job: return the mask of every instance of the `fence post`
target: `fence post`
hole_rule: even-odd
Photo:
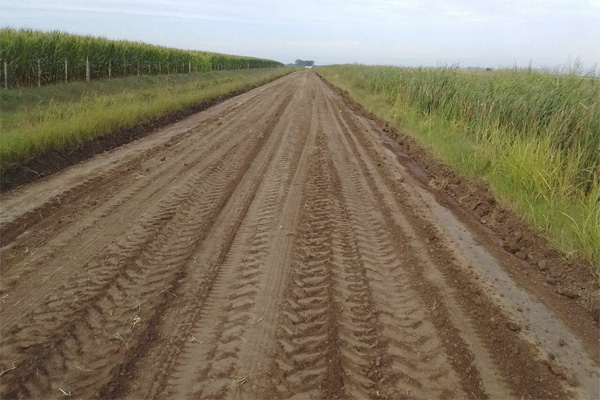
[[[66,58],[64,61],[64,68],[65,84],[68,83],[68,62]]]
[[[112,73],[112,62],[109,58],[108,72],[108,76],[110,80]]]
[[[188,73],[191,73],[192,69],[191,68],[191,61],[189,61],[188,64]]]
[[[138,60],[137,65],[137,75],[139,78],[140,74],[140,65]]]
[[[90,75],[90,71],[89,56],[86,56],[86,82],[88,82],[89,83],[91,78]]]
[[[4,71],[5,85],[5,89],[8,89],[8,73],[7,62],[5,59],[4,64]]]
[[[37,61],[38,76],[37,83],[38,87],[41,87],[41,63],[39,58]]]

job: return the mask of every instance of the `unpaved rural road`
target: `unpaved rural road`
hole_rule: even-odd
[[[247,399],[270,398],[473,398],[600,398],[596,328],[592,322],[575,326],[540,295],[515,282],[505,267],[517,262],[477,220],[469,221],[457,206],[427,185],[425,172],[398,149],[374,122],[364,117],[312,71],[301,71],[241,95],[129,144],[1,196],[0,220],[2,224],[0,390],[2,398],[230,398]]]

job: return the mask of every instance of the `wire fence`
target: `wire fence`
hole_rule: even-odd
[[[39,87],[50,84],[97,80],[131,76],[173,74],[203,72],[222,70],[277,67],[277,63],[253,63],[249,61],[233,63],[209,63],[198,65],[191,61],[180,63],[172,63],[129,61],[114,62],[110,60],[103,62],[90,63],[90,58],[86,57],[84,61],[76,61],[65,59],[61,62],[43,63],[41,59],[20,64],[3,61],[3,72],[0,82],[0,87],[7,89],[17,87]]]
[[[129,41],[116,41],[98,37],[74,35],[58,31],[46,32],[24,29],[1,28],[0,33],[0,64],[3,68],[3,72],[0,76],[0,87],[6,89],[17,87],[32,87],[65,82],[84,81],[140,75],[151,75],[200,72],[219,70],[261,68],[283,66],[278,61],[257,58],[170,48]]]

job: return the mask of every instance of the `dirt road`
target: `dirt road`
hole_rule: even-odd
[[[3,398],[358,398],[599,398],[597,326],[581,312],[555,308],[544,289],[531,289],[508,272],[522,261],[504,250],[490,230],[428,184],[428,175],[371,121],[358,113],[346,100],[323,83],[313,71],[301,71],[232,99],[153,134],[2,196],[1,345],[0,392]]]

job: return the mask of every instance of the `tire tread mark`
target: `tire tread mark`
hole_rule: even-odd
[[[300,219],[292,257],[292,264],[278,332],[275,360],[272,370],[271,384],[275,393],[282,398],[304,398],[324,395],[331,398],[339,396],[343,389],[342,369],[338,343],[339,337],[336,316],[338,312],[335,300],[334,279],[331,268],[331,246],[333,237],[331,219],[333,201],[330,191],[330,171],[325,167],[326,161],[322,150],[323,134],[317,136],[317,152],[310,158],[303,196],[304,207]],[[328,381],[329,393],[320,393],[320,386],[323,381]]]
[[[91,260],[81,269],[70,272],[70,276],[66,275],[65,269],[57,267],[56,272],[59,276],[55,277],[50,273],[42,279],[46,282],[55,281],[63,283],[56,288],[49,288],[47,284],[34,294],[27,302],[23,302],[11,314],[18,318],[22,315],[29,315],[31,311],[26,308],[42,304],[44,298],[55,297],[51,302],[63,309],[65,299],[77,299],[78,304],[85,302],[86,296],[90,296],[105,285],[110,276],[110,272],[116,273],[120,259],[131,260],[138,256],[130,250],[139,248],[147,241],[167,222],[177,206],[194,185],[203,180],[197,173],[206,173],[219,163],[221,157],[230,157],[231,152],[239,152],[241,147],[252,147],[252,141],[260,140],[249,135],[231,135],[235,140],[231,143],[216,143],[209,147],[206,160],[201,157],[192,160],[203,160],[196,167],[191,169],[171,190],[173,198],[162,199],[154,193],[165,188],[153,189],[150,197],[155,196],[158,203],[154,207],[151,201],[147,207],[139,207],[139,203],[146,203],[152,198],[146,197],[133,199],[135,191],[126,190],[124,196],[119,197],[116,204],[111,204],[108,210],[103,211],[99,218],[107,219],[108,229],[103,235],[97,235],[94,231],[89,233],[87,241],[88,245],[78,250],[77,257],[83,260],[89,259],[88,253],[101,251],[96,243],[102,243],[120,233],[127,236],[125,242],[121,237],[102,251],[107,254],[102,261]],[[48,259],[53,259],[53,263],[59,266],[72,262],[71,251],[59,252],[64,248],[72,247],[71,241],[65,240],[59,247],[52,250],[58,257],[43,250],[35,253],[35,258],[30,257],[21,265],[16,266],[16,270],[24,270],[28,268],[32,271],[40,270],[42,266],[48,270]],[[130,203],[128,214],[135,220],[132,224],[124,225],[114,218],[110,219],[110,212],[123,203]],[[9,318],[4,319],[2,326],[3,337],[6,337],[6,329],[13,329],[14,321]],[[153,207],[164,208],[166,203],[171,204],[170,210],[147,212]],[[35,318],[43,318],[47,311],[35,310]],[[267,116],[261,114],[260,120],[268,127],[270,122]],[[197,179],[192,185],[184,185],[187,179]],[[75,232],[71,239],[77,238],[81,242],[80,232]],[[281,100],[285,107],[287,99]],[[86,282],[83,288],[80,282]],[[60,298],[55,294],[60,292]],[[132,187],[138,188],[137,184]]]
[[[173,136],[166,142],[143,151],[121,164],[116,165],[102,171],[102,175],[87,179],[20,217],[16,221],[0,225],[0,237],[3,243],[13,242],[12,247],[16,249],[40,248],[33,257],[26,251],[8,251],[3,255],[4,267],[4,284],[5,288],[23,280],[36,271],[48,258],[63,254],[63,249],[72,249],[74,240],[81,244],[81,237],[100,220],[105,228],[100,236],[95,231],[89,234],[94,236],[93,243],[102,243],[123,230],[122,224],[105,222],[118,211],[127,212],[133,219],[138,217],[143,210],[135,205],[153,201],[153,197],[164,190],[164,185],[156,185],[156,178],[171,186],[180,179],[175,180],[174,176],[189,175],[186,171],[192,170],[200,164],[205,166],[207,159],[215,159],[216,153],[247,139],[242,135],[223,135],[223,133],[245,124],[263,126],[268,117],[258,111],[244,114],[245,118],[225,118],[223,113],[213,118],[214,125],[212,129],[206,126],[191,128],[184,132]],[[175,153],[175,158],[166,162],[153,165],[151,169],[143,173],[145,179],[131,179],[129,174],[121,173],[140,167],[146,159],[154,157],[164,148],[179,146],[184,142],[189,144],[183,150]],[[254,102],[244,102],[244,109],[258,110],[270,103],[270,99],[261,97]],[[71,216],[78,212],[73,209],[79,208],[86,215],[84,222]],[[52,230],[59,226],[61,230],[58,235],[49,235],[45,233],[46,225]],[[91,192],[95,194],[92,210],[86,199]],[[123,205],[129,204],[128,210],[118,209]],[[25,229],[30,229],[27,235],[19,236]],[[69,204],[69,207],[62,207],[62,203]],[[224,112],[233,112],[231,108]]]
[[[347,165],[350,180],[349,185],[341,190],[348,201],[351,222],[356,232],[357,245],[366,270],[365,275],[372,287],[374,307],[378,310],[378,320],[383,338],[382,341],[386,346],[379,362],[385,362],[389,370],[388,375],[382,378],[388,380],[388,388],[387,395],[393,398],[403,397],[432,398],[453,398],[464,394],[456,390],[457,379],[449,365],[444,349],[439,339],[433,334],[435,330],[430,322],[422,304],[418,301],[416,295],[411,289],[413,282],[407,280],[404,270],[408,267],[405,259],[396,255],[389,235],[382,221],[382,215],[374,206],[374,199],[368,199],[365,186],[357,172]],[[380,393],[387,393],[380,389]]]
[[[159,348],[157,352],[153,353],[153,359],[158,359],[161,365],[160,369],[152,371],[153,376],[152,384],[142,390],[138,389],[136,395],[146,398],[153,398],[159,396],[168,390],[168,381],[171,376],[178,371],[180,362],[185,362],[185,347],[193,344],[190,340],[194,327],[202,317],[205,308],[210,301],[209,296],[214,290],[215,285],[222,273],[223,268],[227,268],[226,257],[234,243],[238,232],[255,197],[260,183],[282,139],[276,136],[270,148],[264,148],[265,156],[259,165],[253,165],[257,171],[248,182],[253,182],[243,196],[242,206],[230,204],[238,215],[232,225],[228,228],[226,233],[218,235],[220,244],[212,244],[219,250],[211,253],[205,259],[202,273],[199,278],[193,278],[194,286],[182,285],[177,295],[182,297],[176,303],[184,306],[185,312],[176,311],[181,315],[181,321],[170,333],[169,341]],[[263,137],[263,143],[267,143],[269,137],[273,136],[273,127],[290,103],[293,95],[289,94],[269,117],[266,125],[269,129]],[[253,157],[249,158],[249,163],[242,169],[250,175],[250,164],[254,162],[257,152],[266,146],[259,146]],[[130,390],[126,387],[114,388],[110,393],[116,395]],[[197,262],[193,256],[189,268],[193,268]],[[152,364],[152,360],[147,363]]]
[[[137,163],[142,159],[154,156],[163,146],[169,146],[173,143],[180,142],[197,134],[198,128],[192,128],[172,137],[165,143],[137,154],[132,158],[114,168],[102,171],[102,175],[84,181],[60,194],[60,202],[53,198],[34,209],[21,215],[16,219],[9,222],[0,224],[0,247],[11,242],[27,229],[50,216],[60,209],[61,203],[72,202],[83,197],[89,193],[101,190],[104,182],[110,183],[103,188],[114,187],[115,181],[124,176],[122,170],[127,169]],[[219,137],[221,133],[236,124],[241,125],[241,120],[234,118],[222,118],[227,114],[234,111],[238,114],[243,111],[250,108],[260,110],[272,100],[267,97],[262,97],[255,101],[248,101],[260,96],[248,94],[245,101],[231,105],[229,101],[215,107],[226,106],[216,117],[209,118],[207,122],[216,122],[218,126],[207,133],[206,138],[213,139]],[[260,90],[264,90],[267,86],[271,90],[279,90],[288,84],[284,81],[277,80],[266,85]],[[244,115],[254,115],[260,118],[261,113],[244,112]]]
[[[347,115],[342,111],[336,112],[340,108],[333,105],[333,101],[331,94],[327,99],[329,107],[334,114],[349,153],[358,161],[358,166],[366,179],[364,185],[369,188],[376,204],[381,204],[380,212],[383,216],[381,223],[383,229],[391,234],[397,243],[403,243],[403,249],[392,246],[391,252],[396,254],[400,260],[405,260],[401,263],[409,268],[403,267],[402,275],[405,282],[402,288],[406,287],[415,289],[414,294],[419,294],[417,289],[421,284],[420,280],[424,277],[415,276],[414,267],[423,261],[419,258],[414,256],[413,238],[406,234],[403,227],[396,226],[395,217],[383,194],[387,188],[380,188],[374,183],[378,181],[372,174],[363,157],[370,157],[361,153],[374,150],[363,142],[367,140],[362,133],[363,129],[356,126],[352,117]],[[431,375],[441,382],[448,379],[454,381],[451,375],[456,374],[457,378],[461,383],[463,392],[469,392],[480,398],[488,398],[482,386],[480,373],[473,362],[473,357],[463,338],[459,335],[458,330],[448,319],[444,319],[440,327],[440,321],[433,318],[429,318],[438,334],[444,338],[444,342],[438,341],[445,351],[448,362],[443,364],[452,366],[454,373],[448,372],[439,376]],[[433,304],[433,313],[438,316],[448,314],[444,304],[441,300]],[[442,362],[433,355],[428,353],[433,368]],[[455,346],[450,347],[449,334]],[[457,361],[456,353],[461,355],[461,360]],[[415,281],[406,281],[406,276]],[[453,388],[457,392],[461,392],[459,388]],[[415,380],[416,388],[419,386]],[[427,370],[433,370],[428,366]]]
[[[223,175],[240,176],[245,170],[243,160],[251,160],[250,154],[245,147],[239,145],[225,157],[221,159],[205,174],[199,174],[184,186],[184,190],[175,192],[173,197],[158,206],[159,211],[151,217],[149,226],[156,229],[156,233],[144,237],[151,240],[123,246],[134,250],[121,270],[107,282],[95,296],[89,299],[84,307],[68,317],[74,321],[58,327],[56,333],[35,345],[28,349],[25,360],[37,359],[26,363],[30,368],[22,368],[23,374],[32,368],[50,364],[60,365],[63,369],[83,351],[71,342],[72,332],[83,331],[85,336],[94,338],[99,331],[112,336],[118,341],[108,341],[106,345],[114,350],[123,344],[134,347],[123,334],[109,332],[105,329],[115,329],[125,321],[135,320],[135,313],[128,309],[123,310],[119,302],[134,297],[137,305],[143,304],[151,315],[171,288],[160,286],[166,280],[172,286],[180,285],[182,267],[187,257],[204,235],[200,234],[205,223],[211,220],[224,205],[235,179],[223,179]],[[13,378],[11,393],[41,394],[49,389],[40,381],[35,382],[32,378],[18,380]],[[115,365],[94,365],[94,385],[114,377]],[[138,342],[143,339],[143,335],[133,335],[132,328],[126,333],[131,335],[131,341]],[[84,392],[88,389],[85,378],[76,389]],[[147,327],[142,321],[136,332],[142,332]],[[262,140],[257,140],[253,147],[258,150],[261,146]],[[193,237],[192,243],[181,248],[180,243],[186,243]],[[49,374],[60,369],[44,368]],[[91,307],[97,311],[94,315],[87,311]],[[147,248],[140,254],[137,250],[142,246]],[[94,341],[77,341],[93,345]],[[93,354],[98,348],[87,349]],[[141,320],[153,320],[150,316]],[[100,350],[106,353],[109,349]],[[132,315],[125,319],[126,314]],[[45,344],[54,341],[52,345]],[[91,316],[96,318],[86,319]],[[41,387],[36,387],[41,382]]]
[[[198,380],[206,382],[205,388],[193,395],[202,398],[218,398],[227,391],[232,381],[231,377],[235,374],[237,354],[242,345],[243,338],[246,328],[256,317],[253,312],[253,307],[263,273],[262,265],[269,249],[269,242],[273,235],[277,207],[281,200],[279,190],[283,169],[279,169],[279,176],[270,184],[264,199],[257,199],[261,204],[255,221],[248,227],[253,233],[246,243],[242,244],[235,240],[231,249],[241,246],[247,248],[246,255],[239,264],[235,264],[229,256],[225,261],[223,268],[235,270],[235,278],[224,291],[230,294],[223,309],[224,313],[219,324],[215,329],[215,336],[217,340],[209,351],[207,359],[203,369],[198,372]]]
[[[232,382],[237,374],[241,375],[245,372],[240,370],[239,359],[241,350],[247,342],[243,337],[247,331],[261,321],[256,312],[255,302],[261,288],[265,272],[273,262],[271,258],[274,254],[273,242],[278,225],[286,211],[285,206],[295,171],[294,166],[299,166],[301,153],[297,150],[307,144],[308,131],[294,136],[290,133],[293,129],[286,125],[281,131],[285,145],[281,150],[279,160],[271,165],[265,190],[257,195],[254,216],[252,221],[243,221],[247,231],[253,232],[243,242],[241,237],[236,238],[223,268],[235,272],[231,282],[219,292],[230,294],[224,299],[223,316],[214,331],[215,341],[208,352],[204,367],[198,373],[198,384],[202,389],[194,393],[193,397],[208,398],[219,398],[236,389]],[[240,261],[239,254],[246,254]]]

